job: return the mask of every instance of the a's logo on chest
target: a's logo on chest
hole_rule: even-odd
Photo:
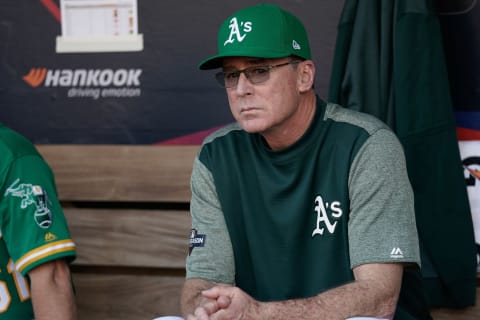
[[[312,233],[312,238],[316,235],[323,235],[326,228],[329,233],[332,234],[334,233],[339,219],[343,216],[343,211],[341,207],[341,203],[338,201],[328,202],[324,202],[323,198],[319,194],[315,199],[315,210],[317,218],[316,226]]]

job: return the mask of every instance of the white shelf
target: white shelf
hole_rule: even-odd
[[[135,35],[103,36],[78,37],[70,36],[58,36],[56,39],[56,53],[74,53],[97,52],[118,52],[141,51],[143,50],[143,34],[137,34]]]

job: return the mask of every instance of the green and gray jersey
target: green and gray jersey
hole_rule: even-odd
[[[33,320],[33,311],[30,296],[29,283],[27,274],[33,268],[43,263],[60,258],[74,259],[76,254],[75,245],[70,236],[64,215],[57,198],[54,178],[50,168],[29,141],[15,132],[0,124],[0,152],[1,156],[0,169],[0,319]]]
[[[418,241],[415,221],[412,190],[407,175],[403,150],[397,138],[387,126],[371,116],[325,103],[318,98],[316,115],[307,131],[294,145],[280,151],[271,151],[260,135],[246,133],[236,123],[221,129],[205,140],[195,159],[191,180],[192,197],[191,202],[192,228],[190,239],[190,253],[187,259],[187,278],[198,278],[236,285],[257,299],[264,301],[309,297],[354,279],[352,269],[356,266],[369,263],[400,262],[420,264]]]

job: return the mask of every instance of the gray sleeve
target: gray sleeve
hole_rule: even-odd
[[[380,129],[374,133],[361,148],[353,161],[349,176],[349,188],[351,203],[350,217],[348,226],[351,263],[352,268],[361,264],[370,263],[395,262],[414,262],[420,265],[419,245],[415,219],[413,192],[408,178],[404,153],[401,145],[394,133],[386,129]]]
[[[233,252],[229,235],[221,207],[217,195],[212,175],[208,169],[202,164],[197,157],[194,162],[191,180],[191,186],[192,196],[190,206],[192,221],[192,234],[202,241],[194,241],[195,245],[190,247],[190,252],[186,261],[186,278],[200,278],[211,281],[229,284],[234,284],[234,278],[235,272]]]

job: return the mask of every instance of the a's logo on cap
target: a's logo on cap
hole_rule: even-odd
[[[242,21],[239,23],[236,17],[233,17],[230,21],[229,27],[230,31],[230,33],[228,39],[224,42],[224,46],[230,43],[234,43],[235,41],[235,37],[238,42],[242,42],[245,38],[247,34],[248,33],[252,31],[252,23],[253,22],[249,21],[244,22]]]
[[[297,41],[293,40],[292,43],[292,48],[296,50],[301,50],[301,46],[300,45]]]

